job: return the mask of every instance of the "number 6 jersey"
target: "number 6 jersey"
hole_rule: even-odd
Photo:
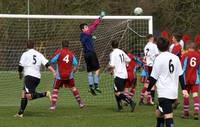
[[[200,55],[199,51],[193,50],[194,49],[190,49],[183,54],[181,62],[183,67],[185,77],[186,81],[186,84],[189,85],[200,85],[200,80],[198,76],[199,73],[200,75]]]
[[[72,79],[73,77],[73,67],[76,67],[77,65],[77,61],[74,55],[69,49],[65,48],[64,48],[60,50],[57,50],[51,60],[51,63],[56,63],[56,79],[61,80],[65,80]]]
[[[178,86],[179,76],[183,74],[183,72],[180,60],[179,60],[178,56],[175,55],[166,51],[167,52],[161,52],[156,58],[154,62],[153,68],[152,70],[151,77],[152,77],[157,80],[157,81],[156,85],[158,94],[158,98],[176,99],[177,99],[178,95]]]
[[[48,62],[48,60],[39,52],[33,49],[29,49],[29,50],[23,53],[20,59],[19,65],[24,67],[24,76],[28,76],[26,75],[32,76],[37,78],[41,78],[40,69],[41,65],[46,65]]]

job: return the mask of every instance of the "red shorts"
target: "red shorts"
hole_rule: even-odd
[[[71,88],[75,86],[74,79],[73,77],[72,79],[66,80],[60,80],[56,79],[54,82],[54,87],[55,89],[59,89],[59,88],[64,86],[66,88]]]
[[[188,92],[188,93],[192,92],[191,93],[197,92],[198,94],[199,89],[199,85],[186,85],[186,89]]]
[[[132,80],[127,79],[125,84],[125,88],[130,88],[131,86],[135,87],[137,80],[136,78]]]

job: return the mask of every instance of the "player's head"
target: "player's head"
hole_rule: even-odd
[[[86,23],[82,23],[81,25],[80,23],[80,30],[83,32],[88,30],[88,25]]]
[[[117,40],[112,40],[111,43],[112,48],[115,49],[113,48],[118,48],[119,43],[118,42]]]
[[[172,36],[172,41],[173,43],[177,42],[181,42],[180,41],[182,38],[182,34],[180,33],[173,33]]]
[[[62,43],[62,48],[68,48],[69,46],[69,41],[67,40],[63,40]]]
[[[146,37],[149,43],[150,42],[154,42],[154,36],[152,34],[148,34]]]
[[[28,40],[27,43],[27,48],[29,49],[33,49],[34,47],[34,43],[36,43],[32,40]]]
[[[164,52],[164,51],[168,51],[169,47],[169,41],[166,39],[162,37],[159,37],[157,41],[157,46],[159,50],[159,51]]]

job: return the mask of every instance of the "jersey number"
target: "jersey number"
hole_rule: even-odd
[[[145,55],[147,56],[149,52],[149,48],[146,49],[146,54]]]
[[[192,57],[190,61],[190,65],[191,67],[195,67],[196,65],[196,58],[194,57]]]
[[[172,63],[172,59],[170,59],[169,62],[169,72],[172,73],[174,72],[174,65]]]
[[[63,62],[64,60],[67,64],[69,61],[69,55],[67,55],[63,58]]]
[[[122,54],[119,55],[120,57],[121,62],[124,62],[124,55]]]
[[[36,64],[37,63],[36,56],[37,55],[33,55],[33,64]]]

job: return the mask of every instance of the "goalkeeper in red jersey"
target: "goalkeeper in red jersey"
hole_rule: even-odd
[[[200,80],[198,75],[200,74],[200,53],[197,48],[197,46],[193,43],[191,42],[188,47],[188,50],[183,54],[182,58],[181,63],[183,67],[184,74],[186,83],[186,91],[187,89],[188,93],[192,93],[194,105],[194,119],[197,120],[198,120],[199,108],[199,99],[198,94],[199,90]],[[189,97],[184,97],[183,108],[184,106],[184,113],[182,117],[185,118],[189,118]]]
[[[61,50],[57,50],[54,55],[52,59],[51,60],[51,64],[55,64],[56,62],[56,78],[54,82],[54,86],[52,96],[52,105],[50,109],[54,111],[55,111],[56,107],[57,98],[58,96],[59,88],[64,86],[66,89],[66,87],[70,88],[70,89],[78,104],[80,108],[84,107],[84,105],[81,100],[80,97],[78,90],[75,86],[74,79],[73,75],[77,68],[77,61],[73,53],[68,49],[69,43],[68,41],[64,40],[62,42],[62,48]]]
[[[133,96],[135,93],[135,89],[137,81],[137,78],[136,71],[138,67],[138,65],[141,66],[143,66],[143,64],[137,57],[130,53],[127,54],[128,56],[131,60],[129,64],[128,64],[126,68],[127,68],[128,78],[126,81],[125,85],[125,89],[124,89],[126,97],[127,96],[133,97]],[[129,93],[129,88],[131,88],[130,92]]]
[[[99,88],[99,75],[100,67],[98,59],[93,45],[94,36],[92,34],[96,29],[97,27],[100,23],[105,14],[103,11],[98,19],[97,19],[92,23],[88,25],[85,23],[80,24],[80,28],[81,32],[80,36],[80,40],[83,47],[84,57],[86,63],[88,75],[89,89],[89,93],[90,91],[92,95],[96,95],[96,92],[101,93],[101,90]]]

